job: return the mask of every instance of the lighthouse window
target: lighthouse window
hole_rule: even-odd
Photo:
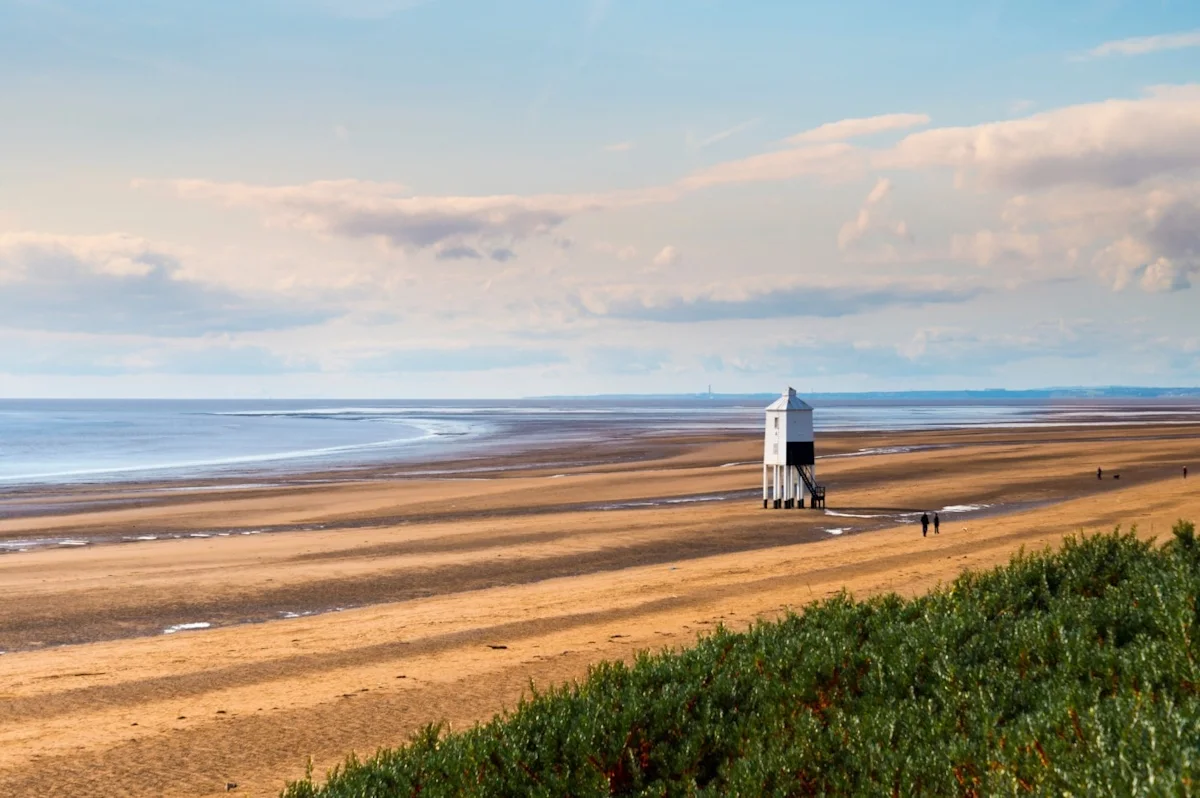
[[[774,425],[775,429],[779,429],[779,418],[776,416],[774,419]]]

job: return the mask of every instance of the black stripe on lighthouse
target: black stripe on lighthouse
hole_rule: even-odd
[[[815,465],[815,449],[813,441],[801,442],[788,442],[786,445],[786,464],[790,466],[809,465]]]

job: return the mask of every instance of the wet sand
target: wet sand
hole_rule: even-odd
[[[664,646],[685,646],[719,622],[737,628],[847,588],[860,597],[884,591],[917,594],[970,568],[999,564],[1020,548],[1057,544],[1065,534],[1138,524],[1140,534],[1164,536],[1176,517],[1200,518],[1200,481],[1180,479],[1182,465],[1200,463],[1200,427],[1146,426],[843,434],[822,436],[817,474],[829,489],[829,512],[761,510],[759,437],[712,435],[615,441],[587,451],[550,450],[471,461],[459,474],[446,467],[338,471],[260,484],[213,480],[187,487],[153,484],[11,491],[0,497],[0,543],[71,541],[0,556],[0,713],[0,795],[217,795],[235,781],[238,794],[270,795],[303,772],[310,755],[319,773],[351,752],[398,744],[427,722],[468,725],[514,705],[531,680],[543,686],[581,677],[591,662]],[[922,538],[911,514],[945,508],[941,536]],[[195,623],[209,628],[164,632]]]

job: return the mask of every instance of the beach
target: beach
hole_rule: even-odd
[[[584,676],[590,663],[688,644],[720,623],[734,630],[846,590],[860,597],[891,591],[911,595],[950,581],[965,568],[987,568],[1025,550],[1057,545],[1069,534],[1137,525],[1139,535],[1165,537],[1178,517],[1200,519],[1200,488],[1180,472],[1200,460],[1200,427],[1170,415],[1127,425],[1128,416],[1095,413],[1063,417],[1058,425],[819,431],[817,477],[830,490],[827,509],[763,510],[761,433],[735,425],[652,434],[591,436],[584,447],[547,440],[523,449],[481,448],[465,464],[442,461],[332,465],[266,478],[204,474],[188,480],[36,484],[8,490],[0,504],[0,652],[0,794],[218,795],[235,782],[237,794],[272,795],[312,763],[318,774],[346,757],[400,744],[429,722],[460,729],[515,705],[532,684],[542,689]],[[940,513],[942,533],[922,538],[917,516]]]

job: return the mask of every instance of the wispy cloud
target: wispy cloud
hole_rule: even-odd
[[[925,125],[930,122],[930,117],[922,113],[895,113],[862,118],[850,118],[825,124],[789,137],[786,142],[793,146],[845,141],[849,139],[885,132],[905,129]]]
[[[453,348],[433,348],[398,350],[381,353],[358,359],[353,363],[352,370],[362,372],[424,373],[429,372],[464,372],[522,368],[566,363],[567,357],[559,351],[544,349],[523,349],[510,346],[468,346]]]
[[[789,180],[803,175],[832,176],[845,176],[860,171],[865,164],[861,151],[845,143],[837,142],[813,146],[782,150],[721,163],[700,170],[680,180],[677,185],[685,189],[694,190],[728,184]]]
[[[595,250],[600,253],[614,256],[619,260],[624,262],[632,260],[637,256],[638,252],[637,248],[631,245],[620,245],[604,241],[600,241],[593,245]]]
[[[761,118],[752,118],[726,129],[702,138],[697,138],[689,131],[686,137],[685,144],[689,151],[699,151],[719,143],[751,129],[761,123]]]
[[[269,186],[201,180],[177,180],[167,184],[179,197],[217,202],[232,207],[246,207],[258,211],[270,225],[353,239],[379,239],[394,247],[411,249],[475,247],[477,243],[507,247],[514,242],[549,233],[573,216],[605,209],[668,201],[677,197],[680,190],[668,187],[592,194],[461,196],[413,196],[401,185],[352,180],[326,181],[287,186]],[[153,186],[153,182],[135,181],[135,186]]]
[[[472,247],[460,245],[442,248],[436,251],[435,256],[438,260],[478,260],[482,258],[481,253]]]
[[[603,347],[590,350],[587,355],[587,367],[589,371],[605,374],[638,375],[659,371],[671,361],[671,353],[662,349],[645,349],[610,347]]]
[[[910,236],[907,224],[904,220],[890,221],[880,217],[879,207],[887,198],[891,192],[892,184],[888,178],[879,178],[864,202],[855,218],[844,223],[838,232],[838,247],[844,250],[874,230],[884,230],[903,240],[909,240]]]
[[[1112,56],[1131,56],[1148,54],[1163,51],[1200,47],[1200,30],[1188,32],[1156,35],[1123,39],[1106,42],[1088,51],[1087,56],[1094,58],[1100,58]]]
[[[630,141],[624,141],[607,145],[603,147],[603,150],[607,152],[618,153],[631,151],[635,147],[634,142]]]
[[[918,306],[931,304],[964,302],[988,292],[983,286],[924,281],[864,281],[851,284],[838,284],[792,281],[766,285],[716,285],[691,293],[666,290],[649,290],[639,287],[619,287],[583,292],[579,298],[580,305],[591,315],[612,318],[670,323],[686,323],[731,320],[757,320],[783,318],[847,316],[893,306]]]
[[[0,373],[30,375],[124,375],[145,374],[260,375],[294,373],[312,373],[320,370],[311,358],[283,356],[264,347],[231,342],[226,336],[206,336],[198,338],[147,339],[141,336],[98,336],[74,333],[18,331],[0,331]]]
[[[672,245],[665,246],[657,253],[652,262],[654,266],[663,267],[667,267],[677,265],[680,261],[682,256],[678,249]]]
[[[5,325],[26,329],[113,334],[141,334],[168,337],[195,336],[213,332],[232,332],[294,328],[324,321],[336,314],[318,309],[299,307],[275,297],[242,295],[225,288],[185,278],[178,251],[132,235],[68,236],[33,233],[0,233],[0,317]]]

